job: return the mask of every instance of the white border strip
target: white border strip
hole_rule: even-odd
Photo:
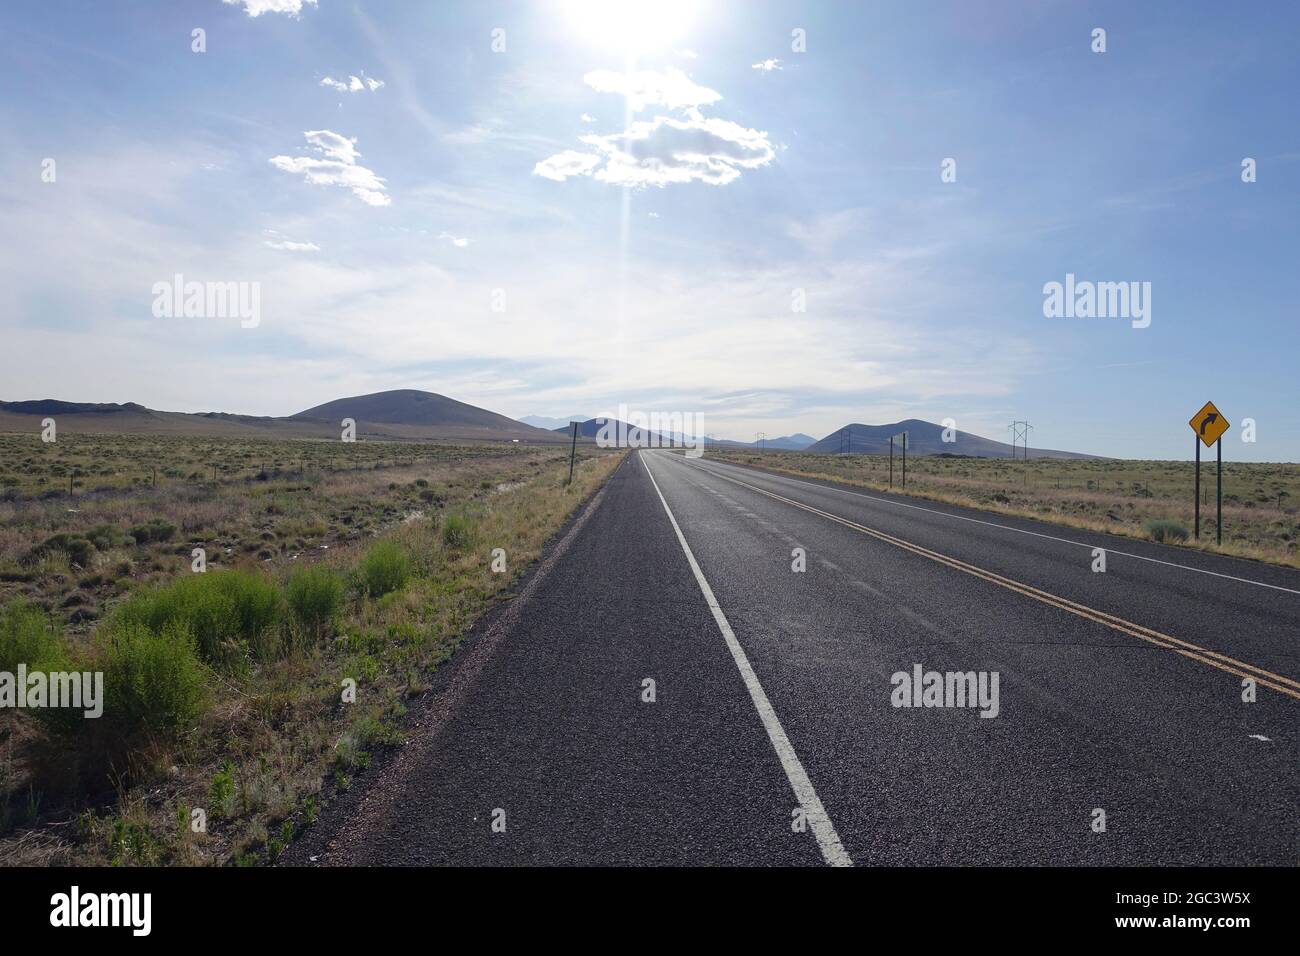
[[[832,823],[813,787],[745,653],[718,603],[656,481],[644,455],[638,455],[667,514],[703,595],[725,640],[796,797],[817,840],[826,863],[832,866],[853,866],[852,859],[844,848]]]
[[[752,471],[762,476],[840,493],[962,521],[966,521],[1004,530],[1033,536],[1090,549],[1099,547],[1095,545],[989,521],[951,513],[894,500],[883,496],[853,491],[830,484],[823,484],[761,469],[745,469],[720,460],[716,464],[746,472]],[[1107,555],[1117,555],[1226,579],[1291,594],[1300,595],[1299,590],[1181,564],[1105,547]],[[705,472],[721,477],[718,473],[696,464]]]

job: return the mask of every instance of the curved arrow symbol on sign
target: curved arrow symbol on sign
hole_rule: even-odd
[[[1204,436],[1207,427],[1217,421],[1218,417],[1217,413],[1212,412],[1207,414],[1200,426],[1199,431],[1202,436]]]

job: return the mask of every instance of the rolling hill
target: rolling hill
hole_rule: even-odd
[[[387,391],[339,399],[303,411],[289,417],[293,421],[327,421],[336,426],[343,418],[352,418],[357,422],[359,435],[366,427],[385,426],[401,426],[436,429],[455,433],[456,437],[480,437],[486,439],[554,442],[558,439],[551,430],[539,429],[502,415],[431,392],[404,389]]]
[[[0,432],[39,432],[43,418],[54,418],[61,433],[136,434],[164,434],[231,437],[339,438],[342,418],[356,419],[358,438],[466,441],[515,441],[531,443],[561,444],[564,439],[551,431],[531,427],[508,417],[433,393],[413,390],[397,390],[335,400],[286,417],[260,417],[221,412],[188,413],[153,410],[136,403],[78,403],[49,399],[0,403]]]
[[[916,455],[950,454],[976,457],[1011,458],[1013,453],[1013,445],[958,430],[954,432],[954,442],[942,441],[944,429],[942,425],[915,419],[910,419],[890,424],[880,425],[850,424],[829,434],[805,450],[810,453],[827,454],[838,454],[846,451],[843,433],[847,429],[849,440],[847,450],[851,454],[888,454],[891,437],[906,431],[908,435],[908,453]],[[1088,459],[1096,456],[1073,452],[1030,448],[1028,452],[1031,458]],[[901,439],[895,441],[895,454],[901,453]],[[1016,449],[1015,454],[1023,454],[1023,449]]]

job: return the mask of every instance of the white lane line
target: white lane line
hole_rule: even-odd
[[[715,597],[655,479],[644,454],[637,453],[664,508],[703,595],[725,640],[796,797],[817,840],[826,863],[833,866],[849,866],[853,864],[783,728],[763,688]]]
[[[961,520],[1086,548],[1093,549],[1095,545],[988,521],[950,513],[894,500],[881,496],[851,491],[831,485],[824,485],[787,476],[759,470],[758,474],[762,476],[872,500],[903,508],[907,508],[957,520]],[[1299,590],[1171,562],[1109,548],[1104,548],[1108,553],[1226,579],[1292,594],[1300,595]],[[720,477],[724,476],[696,464],[705,472]]]

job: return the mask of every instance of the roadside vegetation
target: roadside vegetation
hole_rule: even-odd
[[[1215,545],[1215,492],[1213,464],[1202,465],[1201,541],[1193,539],[1194,466],[1189,462],[1119,460],[989,459],[948,456],[921,456],[908,458],[906,494],[998,513],[1048,520],[1070,526],[1162,542],[1300,568],[1300,464],[1225,463],[1223,479],[1223,545]],[[889,491],[889,456],[838,455],[710,449],[709,457],[803,477],[828,479],[880,491]],[[894,491],[901,491],[901,459],[894,457]]]
[[[349,788],[379,748],[401,741],[404,712],[476,619],[509,591],[565,519],[602,484],[622,456],[582,448],[572,487],[566,486],[567,454],[554,449],[417,445],[392,447],[375,442],[352,445],[328,467],[262,468],[244,478],[122,483],[75,496],[11,488],[0,500],[0,669],[100,671],[104,676],[104,714],[96,720],[66,709],[0,710],[0,863],[251,864],[273,862],[333,793]],[[183,459],[324,461],[339,453],[313,443],[167,440]],[[90,461],[128,439],[97,435],[83,439],[78,455]],[[40,455],[38,436],[0,436],[5,449]],[[494,548],[505,549],[506,572],[491,570]]]

